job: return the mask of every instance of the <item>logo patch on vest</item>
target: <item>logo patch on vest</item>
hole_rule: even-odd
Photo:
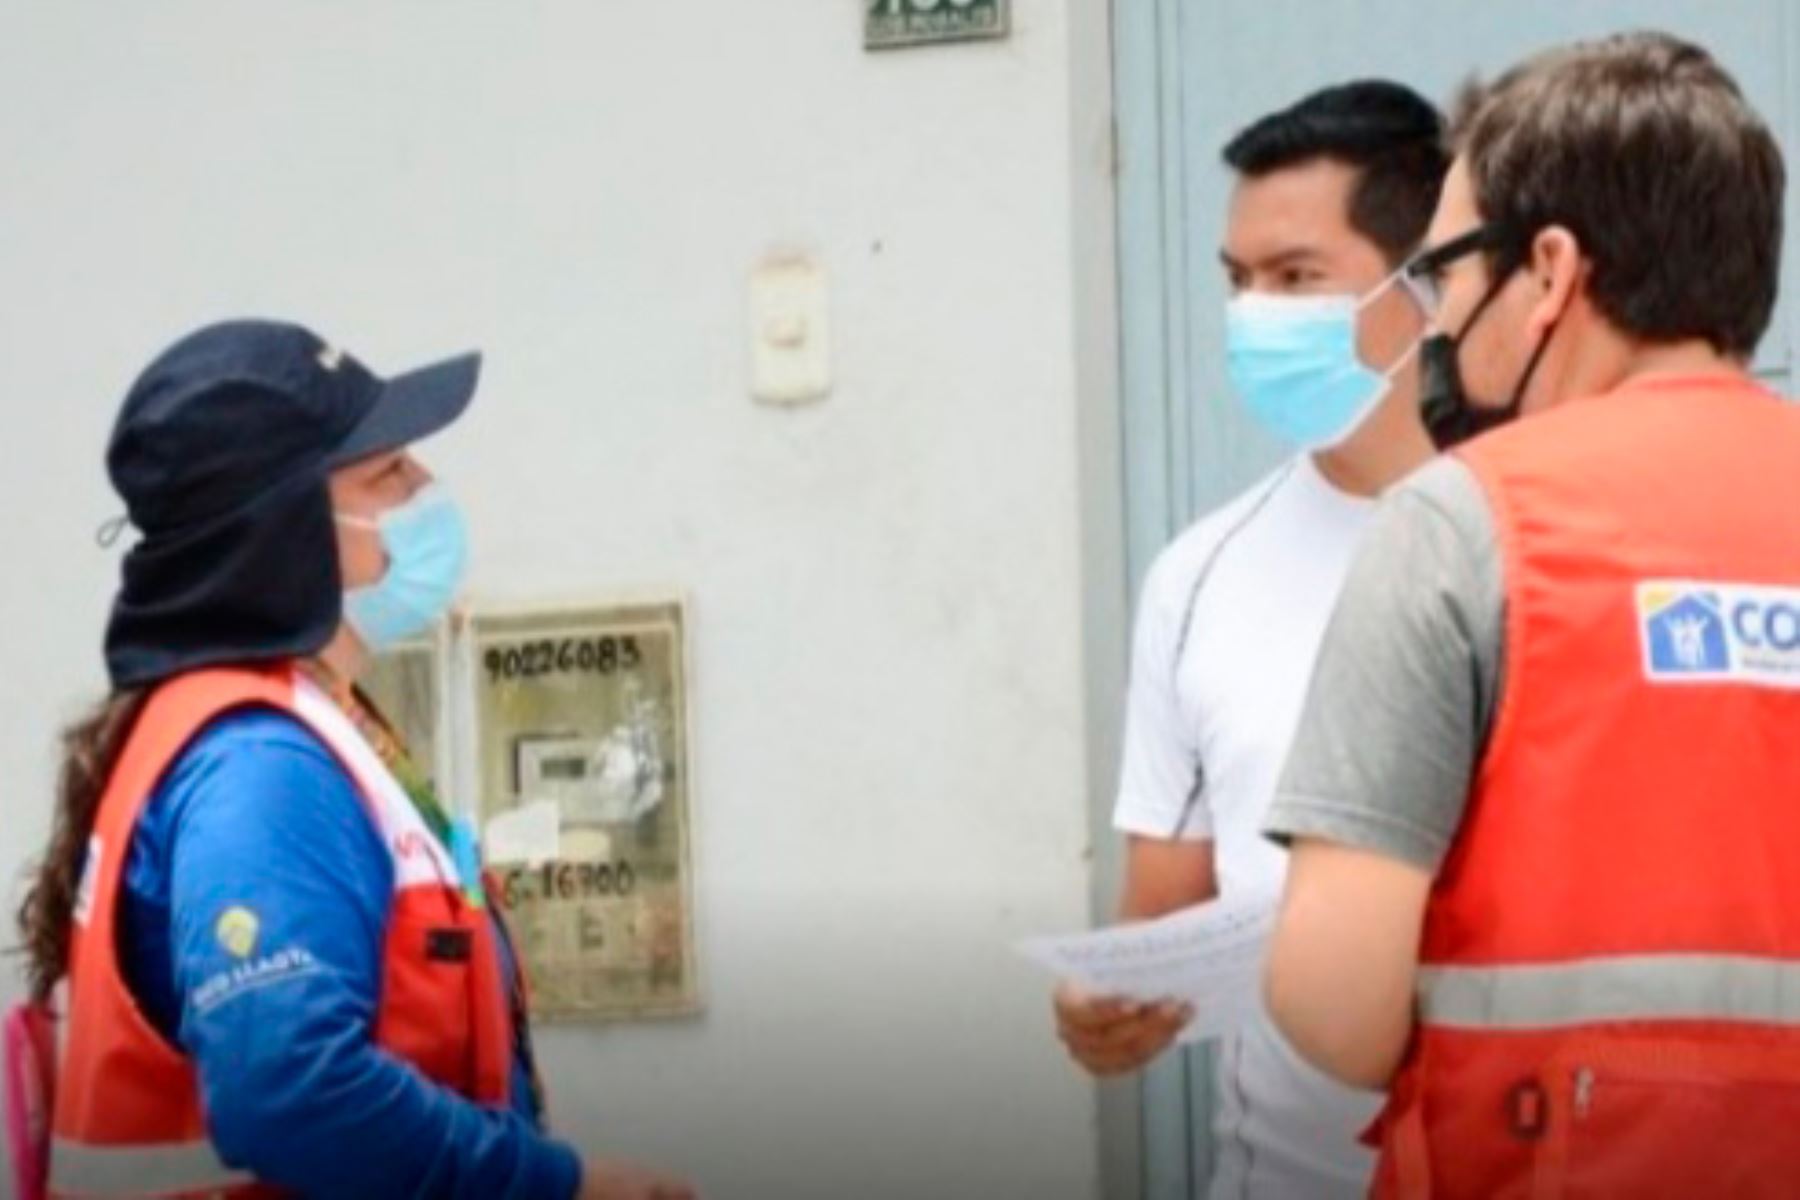
[[[1737,584],[1658,581],[1644,581],[1637,586],[1637,613],[1647,679],[1655,683],[1727,682],[1753,686],[1800,689],[1800,589]]]

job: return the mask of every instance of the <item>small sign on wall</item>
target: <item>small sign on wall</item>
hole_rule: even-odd
[[[429,774],[455,815],[472,820],[481,833],[481,849],[532,983],[534,1016],[545,1019],[608,1020],[688,1014],[700,1008],[693,920],[685,608],[678,597],[603,603],[462,610],[429,642],[407,643],[380,658],[364,680],[364,692],[404,740],[415,763]]]
[[[534,1013],[547,1019],[607,1019],[692,1013],[699,1007],[692,919],[684,609],[678,600],[473,614],[480,803],[485,849],[531,975]]]
[[[1009,31],[1008,0],[866,0],[865,49],[880,49],[981,38],[1004,37]]]

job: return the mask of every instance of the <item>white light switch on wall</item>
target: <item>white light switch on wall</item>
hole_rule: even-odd
[[[751,282],[752,394],[758,402],[791,406],[823,399],[830,391],[830,346],[824,273],[814,261],[801,255],[782,255],[765,260],[754,271]]]

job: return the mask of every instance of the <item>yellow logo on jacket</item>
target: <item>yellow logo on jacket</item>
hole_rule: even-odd
[[[215,934],[221,946],[238,959],[246,959],[254,952],[260,928],[260,920],[250,909],[240,906],[235,906],[226,910],[219,918],[215,926]]]

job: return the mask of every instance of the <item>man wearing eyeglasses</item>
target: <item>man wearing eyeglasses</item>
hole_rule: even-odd
[[[1800,1173],[1800,1014],[1800,411],[1758,386],[1747,366],[1775,305],[1785,173],[1777,145],[1727,73],[1698,46],[1641,33],[1551,51],[1505,74],[1455,122],[1456,158],[1412,277],[1432,287],[1437,331],[1422,350],[1426,421],[1440,445],[1460,444],[1385,499],[1339,599],[1267,828],[1293,851],[1268,977],[1268,1000],[1281,1028],[1304,1055],[1342,1081],[1392,1089],[1381,1123],[1376,1195],[1791,1195]]]

